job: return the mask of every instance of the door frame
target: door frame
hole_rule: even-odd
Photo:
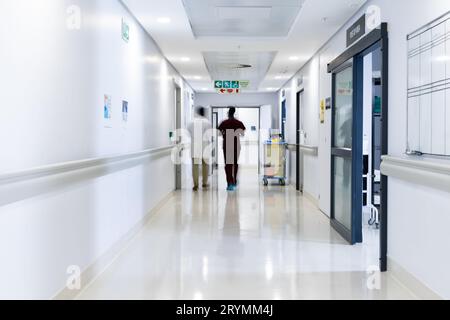
[[[303,107],[303,98],[300,104],[300,97],[304,97],[303,95],[305,90],[303,88],[297,92],[296,99],[297,99],[296,106],[297,115],[296,120],[296,177],[296,190],[302,192],[303,192],[303,169],[301,170],[303,167],[300,136],[302,119],[301,118],[302,115],[301,110]]]
[[[287,114],[287,102],[286,98],[284,98],[281,103],[281,110],[280,114],[281,124],[281,131],[282,137],[285,141],[286,139],[286,132]]]
[[[261,107],[263,106],[210,106],[211,110],[211,120],[214,126],[213,119],[213,113],[217,112],[217,110],[224,109],[230,109],[230,107],[233,107],[237,109],[257,109],[258,111],[258,124],[259,130],[261,130]],[[262,152],[261,144],[262,144],[260,131],[258,134],[258,175],[262,174],[261,173],[261,150]],[[216,149],[217,155],[217,164],[216,169],[218,169],[218,156],[219,152],[218,151],[219,149]],[[213,129],[218,129],[219,124],[217,122],[217,126]],[[217,144],[218,148],[219,148],[218,143],[218,138],[217,140]],[[246,129],[249,130],[249,128]]]
[[[356,64],[354,67],[354,74],[357,73],[358,65],[361,61],[362,54],[378,43],[381,47],[382,59],[382,98],[382,109],[381,113],[382,129],[382,156],[388,154],[388,120],[389,102],[388,98],[389,92],[389,47],[388,24],[383,22],[379,28],[375,29],[365,36],[358,42],[348,49],[328,65],[328,72],[334,74],[339,67],[352,58]],[[380,270],[383,272],[387,271],[388,229],[388,177],[382,174],[381,179],[381,201],[380,224]],[[358,84],[354,77],[354,104],[353,108],[357,110],[357,105],[362,97]],[[333,100],[333,110],[334,108],[335,91],[334,84],[334,77],[333,80],[333,88],[332,92]],[[354,120],[353,125],[353,130],[358,124]],[[333,206],[334,201],[332,192],[332,205]],[[353,178],[357,178],[355,174],[352,174]],[[358,80],[359,75],[356,75],[356,80]],[[333,175],[333,167],[331,173]],[[351,195],[354,197],[359,195]]]
[[[219,147],[218,136],[217,130],[215,130],[214,137],[215,141],[214,142],[214,158],[213,165],[210,166],[211,170],[211,174],[213,174],[215,169],[216,171],[218,168]],[[215,109],[211,109],[211,118],[214,130],[215,129],[217,129],[219,125],[218,120],[218,113]]]
[[[180,86],[175,82],[174,81],[174,85],[175,117],[175,131],[181,129],[182,125],[182,90]],[[182,165],[180,164],[176,164],[175,167],[175,190],[181,190],[182,188]],[[178,144],[181,142],[177,141],[176,143]],[[183,150],[181,149],[179,148],[179,150]]]

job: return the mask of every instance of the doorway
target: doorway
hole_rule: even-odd
[[[296,130],[297,134],[296,135],[296,190],[302,192],[303,192],[304,180],[304,169],[303,152],[301,151],[301,147],[304,142],[304,138],[305,134],[303,120],[304,119],[303,114],[303,110],[304,105],[303,104],[304,90],[302,90],[297,93],[297,103],[296,110],[297,108]]]
[[[379,168],[382,155],[388,154],[388,41],[387,24],[383,23],[380,28],[372,31],[328,65],[328,70],[332,75],[332,114],[331,181],[331,226],[351,244],[362,243],[365,237],[363,230],[363,220],[368,219],[367,224],[371,227],[379,228],[380,264],[381,271],[387,271],[387,177],[381,175]]]
[[[263,138],[261,135],[261,107],[242,107],[236,106],[236,118],[243,122],[247,129],[245,137],[241,139],[242,148],[239,162],[240,170],[245,170],[252,173],[248,175],[259,179],[261,158],[261,143]],[[215,139],[214,165],[212,167],[214,174],[214,170],[220,170],[224,165],[224,158],[222,146],[223,142],[223,137],[219,134]],[[221,122],[227,119],[229,107],[215,106],[211,106],[211,120],[214,128],[217,129]]]
[[[181,129],[182,125],[182,106],[181,108],[182,102],[182,92],[180,87],[176,84],[175,85],[175,93],[174,91],[175,99],[175,128],[174,133],[177,130]],[[175,190],[181,190],[182,188],[182,165],[180,164],[176,164],[175,167]],[[181,143],[178,140],[177,143]]]

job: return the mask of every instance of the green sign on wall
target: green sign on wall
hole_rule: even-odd
[[[249,87],[250,81],[234,80],[233,81],[227,80],[216,80],[214,83],[214,88],[217,89],[245,89]]]
[[[130,39],[130,28],[128,24],[126,23],[124,19],[122,19],[122,39],[126,42],[128,43]]]
[[[239,85],[241,89],[247,89],[250,85],[250,81],[241,81],[243,80],[239,81]]]

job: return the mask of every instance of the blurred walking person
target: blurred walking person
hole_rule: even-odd
[[[191,138],[191,148],[192,168],[192,172],[194,185],[193,190],[198,192],[199,188],[200,172],[200,166],[202,173],[202,187],[205,189],[209,187],[208,183],[209,173],[209,167],[204,156],[204,152],[205,148],[209,143],[206,133],[210,130],[212,130],[212,126],[208,120],[205,116],[206,112],[205,108],[200,106],[196,108],[194,117],[193,121],[189,124],[188,128]]]
[[[218,128],[222,135],[224,140],[223,144],[223,148],[225,160],[225,168],[227,179],[228,188],[226,189],[229,191],[235,191],[238,183],[237,179],[239,167],[238,163],[240,155],[241,149],[241,143],[240,138],[245,135],[246,128],[242,122],[235,118],[236,108],[230,107],[228,114],[228,119],[222,122]]]

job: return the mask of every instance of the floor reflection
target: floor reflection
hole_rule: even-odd
[[[370,290],[367,286],[367,270],[379,261],[372,247],[365,245],[349,246],[330,226],[329,220],[314,204],[291,187],[271,186],[265,187],[261,184],[256,170],[244,169],[241,173],[239,190],[227,193],[225,180],[221,172],[212,179],[210,189],[193,193],[190,186],[172,196],[148,223],[143,230],[104,272],[79,295],[79,299],[329,299],[408,299],[414,296],[388,274],[382,275],[381,290]]]

